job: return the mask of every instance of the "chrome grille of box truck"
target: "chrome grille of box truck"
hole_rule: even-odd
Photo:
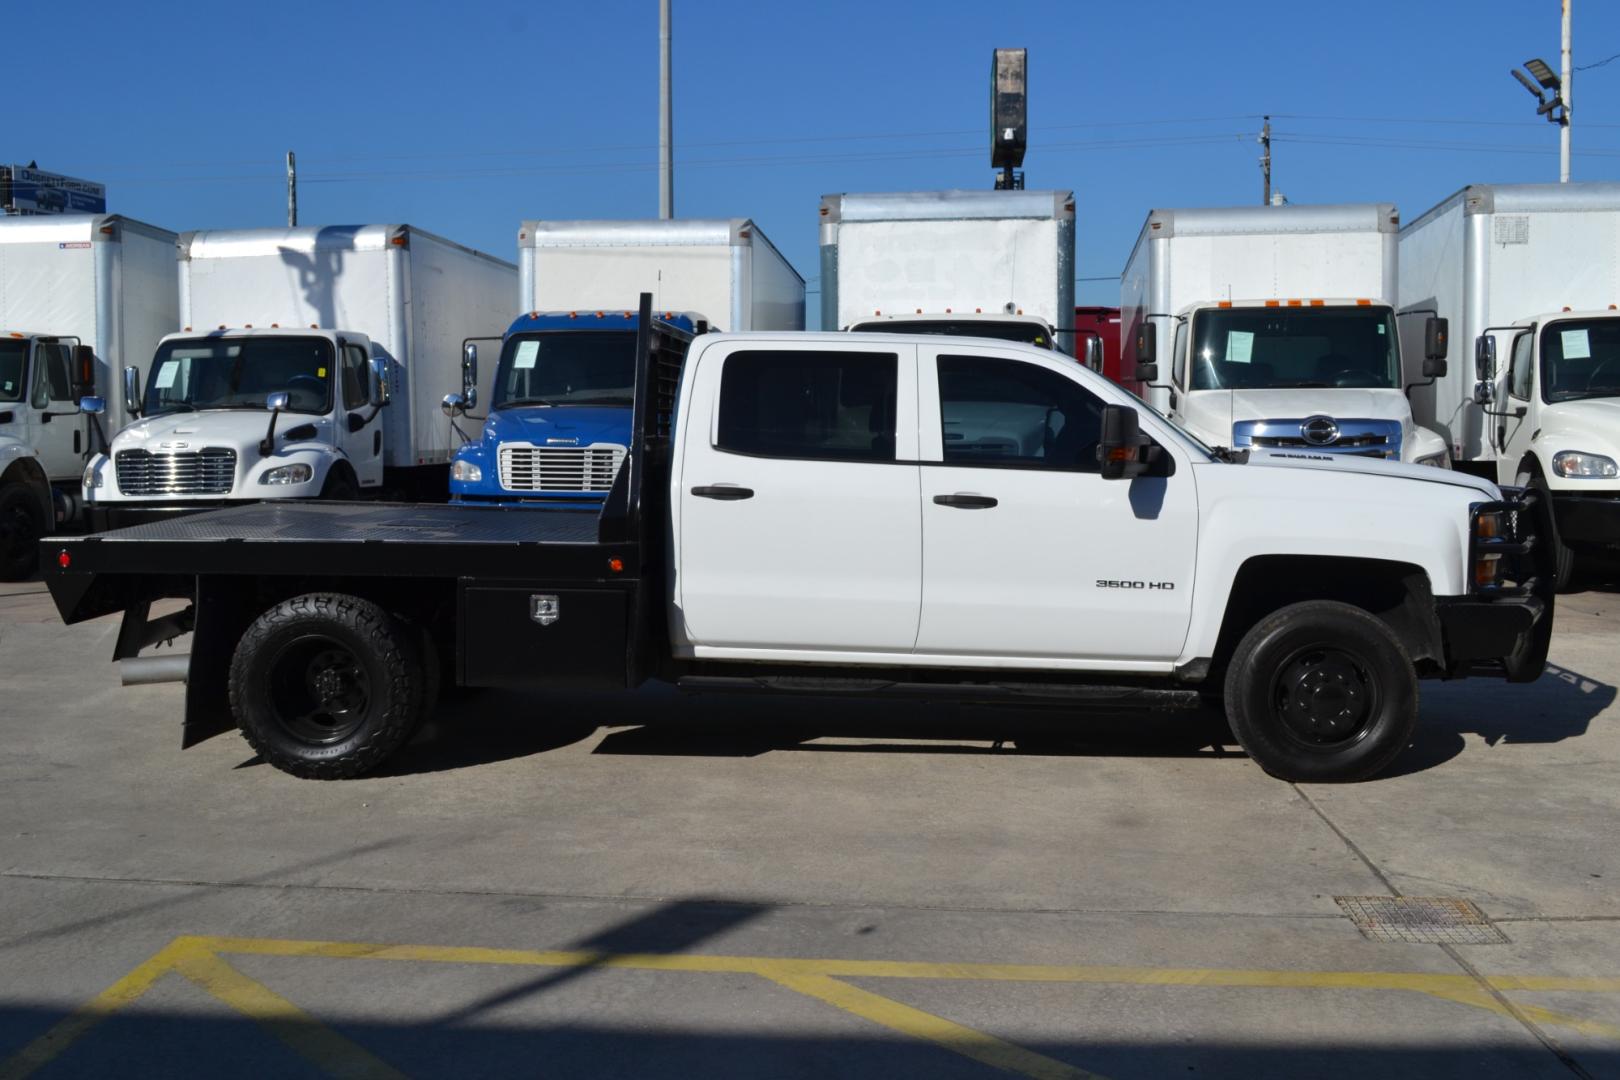
[[[237,457],[235,450],[227,448],[209,448],[198,451],[154,454],[140,449],[119,451],[115,459],[118,490],[125,495],[143,496],[156,495],[225,495],[232,490]]]
[[[506,490],[524,492],[607,492],[627,454],[627,449],[622,446],[599,444],[586,447],[540,447],[522,444],[502,444],[499,449],[499,477],[501,486]]]

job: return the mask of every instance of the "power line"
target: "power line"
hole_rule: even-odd
[[[1620,60],[1620,52],[1597,62],[1591,64],[1573,67],[1573,71],[1581,71],[1588,70],[1604,66],[1619,58]]]

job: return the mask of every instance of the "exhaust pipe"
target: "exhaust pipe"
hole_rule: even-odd
[[[173,682],[186,683],[189,671],[190,653],[157,657],[137,657],[125,659],[119,662],[121,681],[124,686],[146,685]]]

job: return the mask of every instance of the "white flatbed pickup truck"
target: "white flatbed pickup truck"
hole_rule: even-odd
[[[1092,708],[1176,708],[1220,701],[1245,749],[1268,772],[1293,780],[1352,780],[1376,774],[1406,748],[1418,719],[1417,679],[1489,674],[1527,682],[1543,672],[1554,610],[1544,503],[1457,472],[1304,452],[1213,452],[1104,378],[1049,351],[993,340],[850,333],[709,334],[695,338],[685,359],[661,353],[642,331],[631,452],[602,510],[541,512],[494,507],[268,503],[41,544],[48,584],[66,621],[124,611],[117,653],[132,679],[186,678],[185,745],[236,727],[269,762],[303,777],[346,777],[370,770],[412,737],[444,679],[471,686],[622,688],[657,679],[704,691],[887,695]],[[141,649],[194,628],[190,658],[141,658]],[[182,614],[148,619],[151,601],[178,596],[192,601]]]

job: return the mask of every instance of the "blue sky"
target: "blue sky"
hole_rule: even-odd
[[[1274,113],[1274,185],[1294,202],[1396,201],[1407,221],[1464,183],[1556,180],[1557,134],[1506,72],[1534,55],[1558,67],[1558,0],[1320,4],[1001,0],[996,4],[675,0],[676,211],[681,216],[752,216],[815,288],[817,210],[823,193],[988,186],[988,65],[994,45],[1030,49],[1029,186],[1076,191],[1079,275],[1117,277],[1149,208],[1258,202],[1258,117]],[[657,211],[657,0],[428,3],[360,0],[126,3],[97,0],[72,5],[70,21],[52,4],[13,5],[5,17],[13,56],[37,77],[13,100],[0,133],[0,157],[107,183],[110,209],[177,230],[285,223],[284,150],[298,152],[302,224],[406,221],[513,260],[520,219],[654,217]],[[1620,60],[1575,78],[1575,179],[1620,177]],[[1620,54],[1620,3],[1575,0],[1575,65]],[[1081,303],[1117,303],[1117,283],[1081,282]]]

